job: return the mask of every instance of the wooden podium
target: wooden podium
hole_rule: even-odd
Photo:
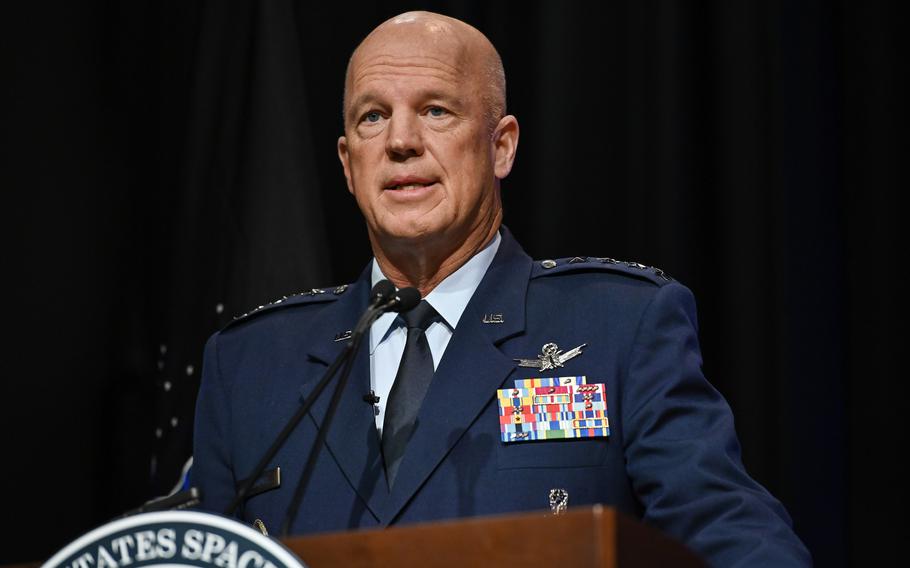
[[[311,568],[425,567],[524,566],[571,566],[575,568],[628,568],[669,566],[684,568],[705,566],[698,556],[676,541],[608,507],[594,506],[572,509],[559,516],[544,512],[463,519],[381,529],[321,534],[283,539],[283,543]],[[1,566],[0,568],[38,568],[39,562]]]
[[[564,514],[536,513],[468,519],[390,528],[287,538],[283,542],[311,568],[346,567],[350,568],[387,567],[421,567],[460,568],[478,566],[558,566],[620,568],[671,566],[682,568],[705,566],[701,559],[683,545],[660,533],[607,507],[594,506],[567,510]]]

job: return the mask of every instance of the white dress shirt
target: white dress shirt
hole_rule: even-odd
[[[439,314],[444,321],[432,323],[426,332],[435,370],[439,363],[463,312],[490,265],[498,249],[501,239],[498,231],[493,240],[461,267],[442,281],[424,298]],[[386,313],[376,320],[370,328],[371,389],[379,399],[375,420],[377,429],[381,437],[385,407],[405,348],[407,333],[403,319],[395,313]],[[374,257],[371,274],[372,286],[385,277]]]

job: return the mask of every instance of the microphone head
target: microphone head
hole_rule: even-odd
[[[388,279],[384,279],[377,282],[370,292],[371,303],[374,305],[392,298],[396,291],[396,287]]]
[[[398,289],[395,300],[390,307],[392,311],[401,312],[406,312],[416,307],[421,302],[421,294],[416,288],[410,287]]]

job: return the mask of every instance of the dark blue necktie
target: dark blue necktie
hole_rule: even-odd
[[[423,299],[418,306],[402,315],[407,327],[407,339],[401,362],[390,393],[385,411],[382,434],[382,448],[389,488],[393,485],[407,444],[416,427],[416,418],[434,373],[433,359],[425,333],[430,324],[438,318],[438,314],[430,304]]]

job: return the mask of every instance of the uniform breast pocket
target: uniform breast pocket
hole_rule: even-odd
[[[540,440],[506,443],[500,441],[497,453],[498,469],[541,468],[570,468],[603,466],[607,458],[609,438],[594,438],[592,439],[574,439]]]

